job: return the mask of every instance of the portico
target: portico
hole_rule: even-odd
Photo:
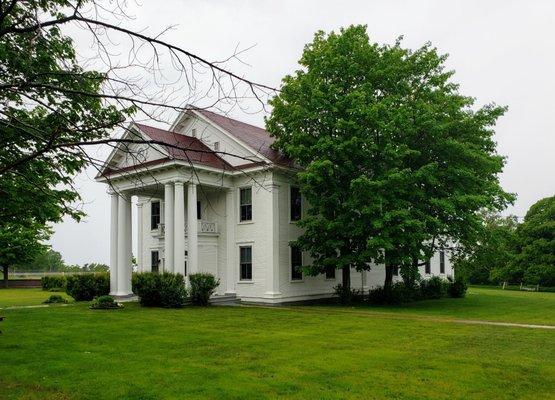
[[[163,270],[169,272],[184,274],[199,272],[197,205],[197,183],[177,179],[164,182],[164,222],[157,226],[158,236],[163,242],[164,255]],[[110,253],[111,295],[124,296],[131,295],[132,253],[132,196],[137,194],[137,246],[139,250],[137,256],[138,271],[145,271],[146,261],[142,251],[144,244],[144,214],[143,205],[152,197],[147,190],[139,188],[132,190],[118,190],[114,188],[110,190],[111,202]],[[187,272],[185,263],[187,253]],[[185,187],[188,188],[185,196]]]

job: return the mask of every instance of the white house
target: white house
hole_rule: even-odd
[[[130,143],[121,143],[110,155],[97,181],[111,184],[111,190],[110,269],[112,294],[122,296],[131,294],[131,223],[131,196],[137,196],[137,261],[139,271],[170,271],[185,274],[201,271],[212,273],[220,279],[217,296],[234,296],[243,301],[276,303],[329,297],[342,278],[337,271],[313,277],[302,274],[296,267],[302,264],[304,254],[289,245],[301,232],[295,223],[303,212],[304,205],[298,189],[294,184],[292,162],[269,146],[274,140],[264,129],[204,110],[189,110],[181,114],[168,131],[140,124],[132,124],[122,139],[129,139]],[[352,287],[366,289],[383,284],[385,273],[384,266],[376,265],[368,272],[352,272]],[[446,276],[453,275],[449,256],[439,251],[428,265],[421,267],[422,276],[438,275]],[[139,137],[155,144],[131,143]]]

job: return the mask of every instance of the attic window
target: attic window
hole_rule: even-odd
[[[196,128],[193,128],[191,131],[191,135],[192,137],[196,137],[197,136],[196,133]]]
[[[214,151],[219,151],[220,149],[220,143],[218,142],[214,142],[213,147],[214,145]]]

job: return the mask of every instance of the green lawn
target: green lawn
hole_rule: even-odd
[[[454,299],[448,298],[415,302],[409,305],[382,307],[357,307],[357,309],[373,312],[391,313],[404,315],[427,316],[463,319],[475,319],[507,322],[555,325],[555,293],[515,291],[488,288],[470,287],[465,298],[461,299]]]
[[[0,309],[8,307],[21,306],[28,306],[39,305],[41,304],[52,295],[61,295],[68,299],[72,299],[63,292],[55,292],[43,291],[42,289],[30,288],[21,288],[19,289],[0,289]]]
[[[231,399],[261,398],[327,399],[553,399],[555,391],[555,330],[466,325],[436,320],[415,319],[416,316],[452,317],[459,307],[465,318],[483,316],[488,319],[498,311],[476,310],[477,304],[504,305],[516,310],[515,317],[524,316],[526,307],[540,307],[547,313],[554,299],[535,301],[541,293],[523,293],[524,297],[513,297],[502,291],[475,289],[468,299],[442,300],[404,309],[397,308],[374,310],[309,307],[287,308],[232,307],[188,308],[174,310],[141,308],[136,304],[127,304],[123,311],[91,311],[85,303],[65,307],[31,308],[0,310],[7,318],[0,326],[4,333],[0,337],[0,399],[190,399],[194,398]],[[527,314],[539,316],[542,311],[530,309]],[[7,292],[0,290],[0,305],[5,303],[3,297]],[[501,297],[498,304],[487,296]],[[467,300],[472,307],[464,312]],[[474,300],[473,296],[483,297],[483,301]],[[437,310],[448,307],[443,315]]]

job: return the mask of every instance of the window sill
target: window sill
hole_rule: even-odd
[[[238,284],[254,284],[254,281],[252,280],[241,280],[236,283]]]
[[[248,220],[244,221],[240,221],[239,220],[238,225],[243,225],[254,224],[254,221],[252,220]]]
[[[297,279],[299,280],[290,279],[290,283],[304,283],[304,279]]]
[[[338,279],[336,278],[325,278],[325,281],[332,281],[334,282]]]

